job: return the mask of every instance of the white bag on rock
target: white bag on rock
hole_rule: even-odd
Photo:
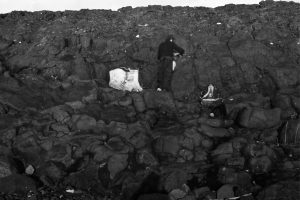
[[[172,64],[172,70],[175,71],[176,63],[176,61],[173,61]]]
[[[109,86],[116,89],[125,91],[141,91],[143,90],[139,83],[138,78],[139,74],[139,70],[135,70],[131,69],[125,71],[124,69],[118,68],[113,70],[112,70],[109,72],[110,76]]]

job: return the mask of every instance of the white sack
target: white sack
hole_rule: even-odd
[[[172,64],[172,69],[174,72],[176,65],[176,61],[173,61]]]
[[[131,91],[141,91],[143,90],[139,83],[139,79],[138,78],[139,74],[139,70],[135,70],[129,69],[129,71],[128,72],[123,70],[123,69],[118,68],[113,70],[112,69],[109,73],[110,75],[110,79],[109,86],[116,89],[126,91],[124,90]]]

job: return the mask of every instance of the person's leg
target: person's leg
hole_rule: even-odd
[[[157,88],[161,88],[161,90],[163,86],[164,74],[165,69],[164,69],[165,67],[164,62],[166,61],[160,61],[159,67],[158,69],[157,84]]]
[[[165,62],[165,66],[163,83],[163,88],[161,89],[165,89],[167,91],[171,91],[171,87],[172,75],[172,60],[166,60]]]

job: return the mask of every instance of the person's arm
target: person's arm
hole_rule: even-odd
[[[183,51],[185,50],[174,43],[173,44],[173,49],[179,53],[181,55],[183,55],[185,51]]]

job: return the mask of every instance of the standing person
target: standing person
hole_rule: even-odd
[[[173,69],[173,65],[174,53],[178,53],[182,56],[184,53],[184,49],[183,49],[176,44],[175,43],[175,38],[171,35],[169,35],[166,40],[159,45],[158,54],[158,60],[160,61],[160,65],[158,71],[158,86],[157,90],[160,91],[164,90],[169,91],[171,91],[171,85]]]

